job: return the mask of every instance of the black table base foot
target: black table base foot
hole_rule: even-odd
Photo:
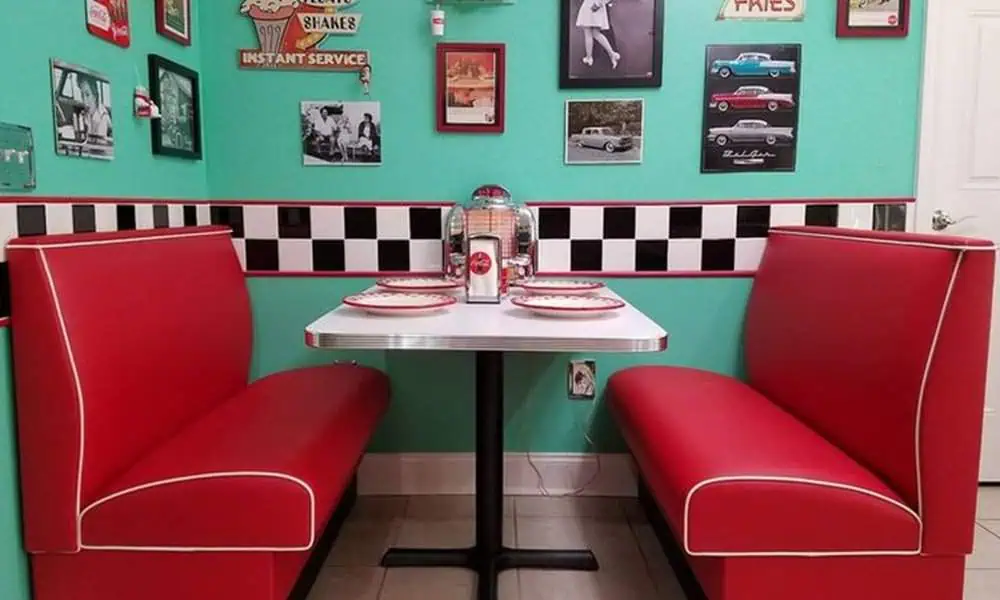
[[[585,550],[550,550],[501,548],[497,554],[485,553],[474,547],[445,549],[394,548],[387,551],[380,562],[383,567],[465,568],[476,571],[478,578],[477,600],[497,600],[497,578],[500,572],[511,569],[596,571],[600,567],[592,552]]]

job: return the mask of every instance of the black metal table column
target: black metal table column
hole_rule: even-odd
[[[507,569],[598,570],[598,564],[592,552],[585,550],[550,550],[514,549],[503,546],[503,472],[504,464],[503,441],[503,353],[498,351],[478,351],[475,357],[476,397],[476,542],[472,548],[426,549],[396,548],[388,550],[381,561],[383,567],[460,567],[475,570],[478,576],[477,600],[497,600],[497,577],[500,572]]]

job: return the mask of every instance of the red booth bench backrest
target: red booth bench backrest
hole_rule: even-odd
[[[12,319],[26,547],[30,551],[74,551],[79,549],[79,515],[87,505],[101,497],[103,488],[152,448],[247,385],[252,337],[250,305],[242,271],[227,228],[211,227],[12,239],[8,251],[12,293]]]
[[[800,419],[885,480],[922,518],[924,551],[962,552],[971,540],[975,509],[995,257],[990,243],[936,236],[902,237],[893,234],[811,228],[779,228],[772,231],[750,296],[745,333],[745,355],[749,384]]]

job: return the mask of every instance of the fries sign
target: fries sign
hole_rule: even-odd
[[[242,68],[305,70],[358,71],[369,62],[368,50],[327,50],[318,48],[330,36],[353,35],[357,33],[362,20],[362,13],[347,11],[358,0],[243,0],[239,11],[253,22],[259,45],[259,49],[243,49],[239,51],[239,63]]]

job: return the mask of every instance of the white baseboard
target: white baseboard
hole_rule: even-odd
[[[543,495],[539,485],[539,478],[531,464],[541,473],[545,488],[550,495],[565,495],[584,488],[578,495],[595,496],[635,497],[636,493],[636,482],[630,457],[626,454],[571,454],[531,453],[530,457],[525,453],[505,453],[505,495]],[[358,478],[359,495],[470,495],[474,493],[475,453],[376,453],[365,455],[361,463]]]

